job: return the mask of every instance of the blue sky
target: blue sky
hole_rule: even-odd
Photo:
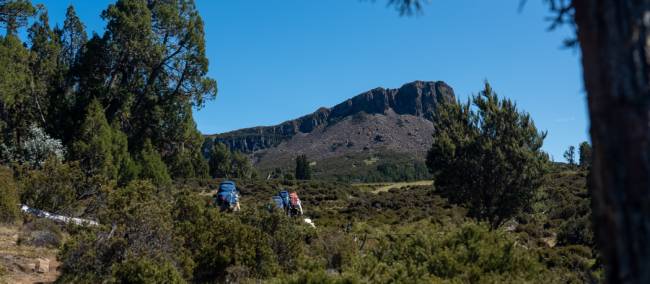
[[[545,19],[549,14],[541,0],[528,1],[523,10],[519,11],[519,0],[480,1],[472,0],[432,0],[418,17],[402,17],[383,0],[369,1],[345,0],[255,0],[245,1],[195,0],[205,23],[207,53],[210,63],[210,75],[218,81],[219,96],[194,114],[199,128],[204,133],[214,133],[260,125],[271,125],[309,113],[322,106],[332,106],[348,98],[375,87],[395,88],[413,80],[442,80],[451,85],[459,98],[464,99],[480,90],[484,80],[488,79],[498,94],[515,100],[519,107],[531,114],[539,129],[549,131],[543,148],[556,160],[561,160],[562,152],[569,146],[587,140],[588,123],[579,60],[579,50],[561,49],[561,42],[572,33],[567,27],[549,33]],[[89,30],[101,32],[105,24],[98,15],[112,1],[98,0],[32,0],[47,6],[52,23],[63,23],[66,5],[73,4]]]

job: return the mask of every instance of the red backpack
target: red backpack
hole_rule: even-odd
[[[292,192],[291,194],[290,192],[290,202],[291,206],[297,206],[299,203],[300,202],[298,196],[296,192]]]

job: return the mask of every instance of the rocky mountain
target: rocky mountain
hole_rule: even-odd
[[[442,81],[430,82],[416,81],[406,84],[397,89],[376,88],[360,94],[330,108],[323,107],[308,115],[273,126],[253,127],[209,136],[209,143],[206,143],[206,149],[214,142],[225,143],[231,148],[251,155],[256,166],[261,169],[269,169],[277,167],[290,167],[295,156],[299,154],[306,154],[311,160],[316,162],[316,173],[323,169],[323,163],[336,160],[337,164],[341,163],[340,157],[347,157],[350,161],[349,168],[364,164],[372,166],[380,156],[404,157],[406,161],[416,159],[422,160],[431,143],[433,128],[431,121],[438,104],[443,101],[455,101],[454,90]]]

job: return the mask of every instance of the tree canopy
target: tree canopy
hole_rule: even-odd
[[[504,221],[518,213],[529,208],[535,192],[539,186],[546,167],[548,157],[541,149],[546,133],[538,131],[529,115],[519,111],[514,103],[508,99],[500,99],[486,81],[485,88],[477,95],[471,97],[467,103],[445,103],[438,107],[434,124],[434,142],[427,156],[427,165],[434,176],[435,187],[442,195],[448,197],[452,202],[466,206],[474,217],[487,221],[494,227],[501,225]]]

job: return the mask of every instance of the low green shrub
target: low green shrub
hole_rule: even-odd
[[[168,262],[166,262],[159,264],[145,258],[141,258],[139,259],[130,259],[124,262],[116,264],[112,267],[112,272],[113,280],[117,283],[150,284],[161,283],[187,283],[185,281],[173,265]]]

